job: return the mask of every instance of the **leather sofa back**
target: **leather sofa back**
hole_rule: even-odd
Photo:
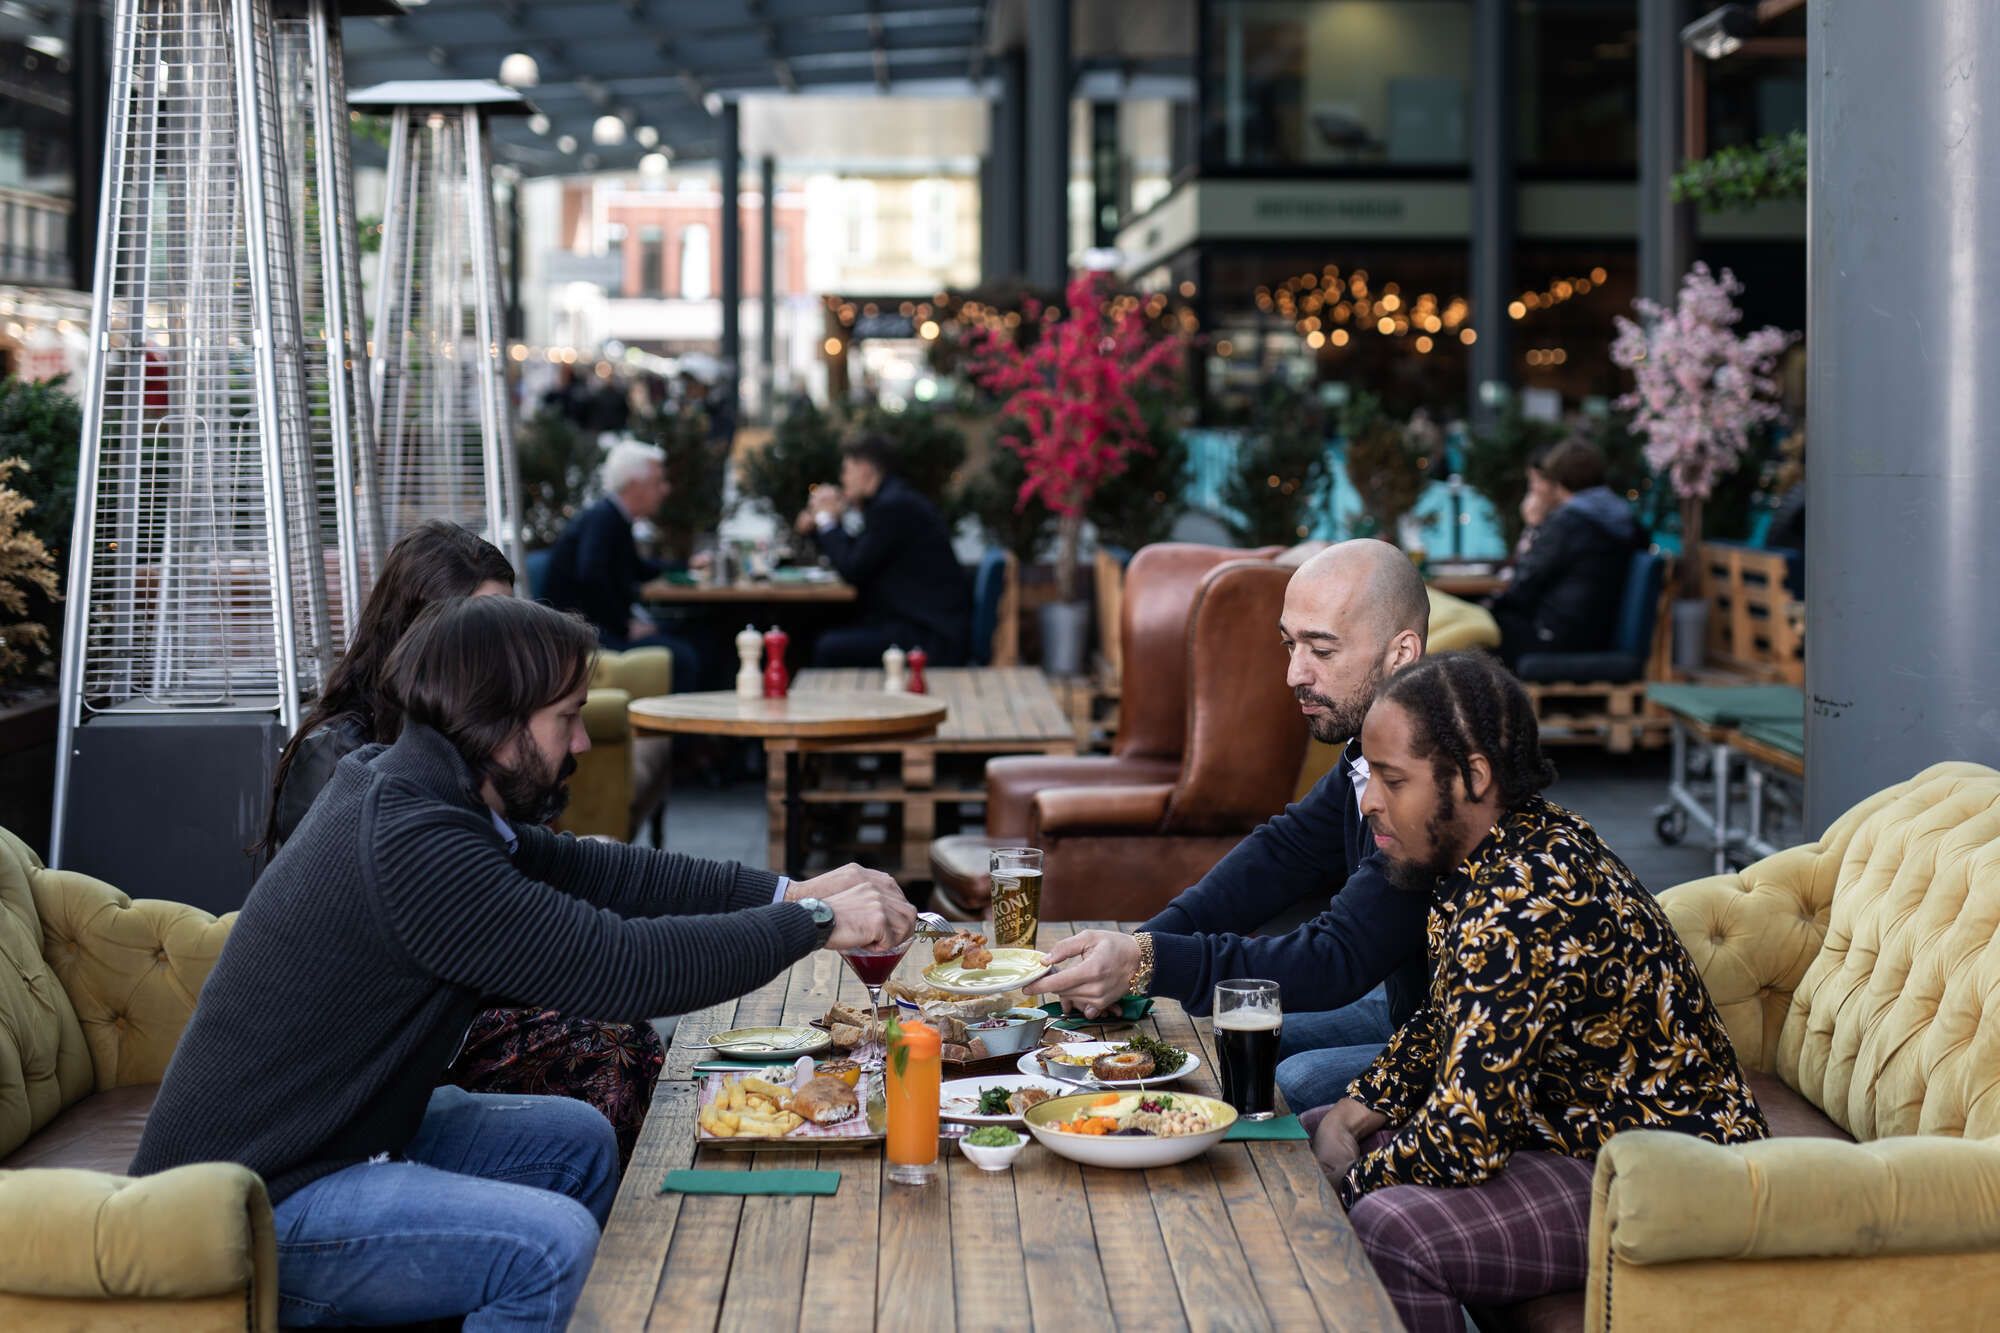
[[[1119,758],[1180,760],[1187,740],[1190,657],[1186,633],[1197,584],[1212,568],[1252,553],[1188,543],[1159,543],[1139,549],[1127,567],[1123,588],[1122,621],[1122,690],[1119,731],[1112,752]]]
[[[1291,569],[1265,560],[1230,560],[1207,571],[1197,586],[1186,637],[1189,679],[1182,770],[1163,829],[1172,832],[1206,832],[1249,828],[1283,809],[1290,799],[1307,740],[1307,729],[1288,685],[1277,630]]]
[[[34,879],[44,871],[37,855],[12,834],[0,829],[0,1157],[4,1157],[71,1104],[93,1090],[93,1063],[74,1009],[62,985],[43,958],[41,918],[35,902]]]
[[[1824,942],[1795,989],[1777,1044],[1777,1072],[1858,1140],[1921,1133],[1984,1138],[2000,1133],[2000,1005],[2000,874],[2000,772],[1974,764],[1946,762],[1872,797],[1840,817],[1817,845],[1818,856],[1796,866],[1816,887],[1831,882],[1831,910]]]

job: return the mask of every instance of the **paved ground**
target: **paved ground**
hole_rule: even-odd
[[[1663,847],[1654,833],[1654,811],[1664,799],[1668,764],[1664,752],[1620,757],[1579,749],[1554,751],[1559,777],[1549,796],[1587,817],[1647,886],[1656,892],[1709,873],[1709,853],[1701,847]],[[677,787],[670,802],[667,825],[668,847],[691,854],[762,864],[765,857],[765,821],[762,783],[739,782],[718,790],[685,784]]]

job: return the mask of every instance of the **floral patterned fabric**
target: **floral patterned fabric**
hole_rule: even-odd
[[[1438,882],[1427,925],[1432,977],[1428,1001],[1400,1027],[1382,1055],[1348,1094],[1387,1117],[1393,1132],[1386,1143],[1356,1160],[1340,1185],[1344,1204],[1389,1185],[1461,1186],[1487,1181],[1518,1151],[1547,1150],[1589,1160],[1612,1134],[1628,1128],[1666,1128],[1725,1143],[1763,1138],[1769,1131],[1740,1070],[1723,1024],[1691,959],[1654,899],[1584,820],[1537,796],[1510,811],[1455,871]]]
[[[504,1008],[484,1010],[474,1019],[459,1053],[441,1080],[473,1092],[556,1095],[584,1100],[604,1114],[616,1131],[622,1165],[628,1163],[664,1062],[664,1046],[656,1030],[648,1023],[601,1022],[565,1016],[553,1010]]]

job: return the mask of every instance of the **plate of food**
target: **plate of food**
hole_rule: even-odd
[[[708,1038],[706,1044],[716,1052],[734,1057],[796,1056],[813,1054],[832,1045],[832,1038],[828,1033],[808,1025],[747,1027],[718,1032]]]
[[[968,996],[994,995],[1023,988],[1049,973],[1048,956],[1036,950],[1021,948],[991,949],[982,934],[961,930],[933,944],[933,964],[923,970],[923,977],[932,987],[949,994]]]
[[[802,1059],[785,1077],[769,1078],[757,1073],[711,1074],[702,1083],[698,1104],[698,1141],[720,1147],[768,1147],[775,1141],[801,1140],[855,1142],[877,1141],[883,1136],[870,1127],[865,1109],[875,1076],[849,1061],[814,1062]]]
[[[1112,1089],[1144,1089],[1186,1077],[1200,1067],[1199,1056],[1141,1034],[1126,1042],[1068,1042],[1044,1046],[1022,1056],[1017,1067],[1024,1074],[1043,1074],[1069,1083]]]
[[[1058,1155],[1088,1165],[1132,1169],[1166,1166],[1194,1158],[1219,1142],[1237,1118],[1236,1109],[1217,1099],[1188,1093],[1147,1091],[1119,1093],[1079,1093],[1046,1101],[1029,1109],[1023,1117],[1025,1127],[1038,1141]]]
[[[1068,1094],[1070,1090],[1060,1083],[1044,1077],[1016,1074],[1001,1074],[947,1081],[940,1089],[940,1119],[971,1125],[1019,1125],[1025,1112],[1044,1101]]]

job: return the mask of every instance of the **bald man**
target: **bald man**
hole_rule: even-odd
[[[1299,567],[1288,584],[1278,633],[1287,659],[1287,677],[1315,740],[1344,746],[1339,762],[1306,796],[1255,830],[1208,873],[1134,933],[1083,931],[1053,948],[1050,957],[1061,969],[1040,985],[1093,1017],[1133,990],[1174,998],[1196,1014],[1209,1012],[1215,982],[1235,977],[1277,980],[1285,1010],[1277,1083],[1292,1108],[1308,1108],[1341,1098],[1423,997],[1426,897],[1391,887],[1358,806],[1368,774],[1356,737],[1378,684],[1425,652],[1430,603],[1421,577],[1404,554],[1386,542],[1364,539],[1332,545]],[[1284,935],[1256,937],[1250,933],[1304,901],[1326,905],[1314,918]]]

